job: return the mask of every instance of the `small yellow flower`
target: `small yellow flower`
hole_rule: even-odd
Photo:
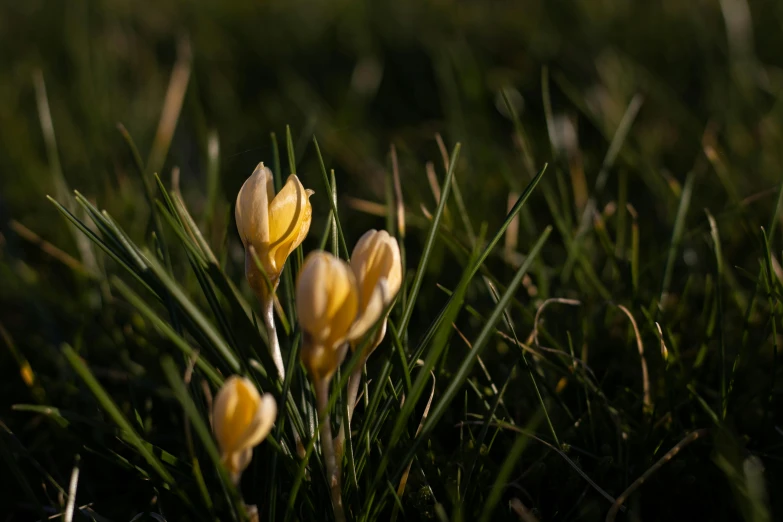
[[[385,231],[369,230],[358,241],[352,253],[351,266],[357,279],[360,291],[360,313],[350,333],[350,338],[355,341],[352,345],[353,349],[358,341],[379,319],[399,291],[402,281],[402,270],[400,250],[396,239]],[[368,350],[372,351],[383,339],[386,329],[386,322],[385,318]]]
[[[245,268],[248,281],[251,287],[260,296],[267,296],[269,292],[263,275],[259,270],[250,251],[252,247],[273,287],[277,285],[286,260],[292,251],[300,245],[308,233],[311,221],[312,209],[309,198],[314,192],[304,188],[296,175],[292,174],[279,193],[275,196],[272,172],[260,162],[253,173],[245,182],[239,192],[236,200],[235,217],[238,231],[246,251]]]
[[[221,453],[222,460],[234,482],[238,483],[240,476],[251,460],[253,448],[261,442],[269,433],[274,423],[277,413],[276,403],[272,395],[266,394],[262,397],[249,379],[235,375],[227,379],[219,391],[213,405],[213,428]]]
[[[301,355],[303,362],[314,379],[328,380],[345,357],[347,336],[356,316],[359,300],[357,283],[350,266],[345,262],[326,252],[316,251],[308,255],[299,275],[296,287],[296,302],[298,318],[304,334],[304,340]]]

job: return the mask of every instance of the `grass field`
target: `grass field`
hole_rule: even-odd
[[[151,5],[123,0],[37,1],[0,4],[0,276],[0,520],[244,520],[255,505],[259,520],[335,520],[313,385],[299,358],[303,335],[296,319],[295,285],[306,254],[321,248],[345,259],[366,229],[386,229],[399,241],[404,282],[390,313],[385,339],[368,359],[341,466],[341,499],[348,520],[525,521],[773,521],[783,514],[783,279],[783,4],[766,0],[665,1],[634,4],[608,1],[237,2],[161,0]],[[244,274],[245,256],[233,215],[237,192],[261,160],[273,170],[278,188],[292,172],[314,193],[311,231],[282,271],[276,324],[288,378],[281,382],[267,351],[268,331]],[[278,417],[269,437],[257,447],[237,489],[224,472],[210,425],[211,403],[225,377],[241,374],[277,400]],[[329,427],[336,434],[347,418],[346,385],[360,359],[350,352],[331,385]]]

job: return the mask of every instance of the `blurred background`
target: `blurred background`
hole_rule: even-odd
[[[391,143],[398,148],[407,208],[434,207],[424,162],[443,168],[434,133],[441,133],[448,148],[461,141],[466,169],[459,177],[468,213],[493,225],[499,223],[506,203],[510,189],[518,191],[545,161],[563,166],[562,207],[580,209],[592,189],[611,140],[627,110],[635,116],[616,165],[627,173],[635,208],[643,216],[643,235],[668,238],[686,172],[712,170],[697,179],[694,207],[719,209],[756,196],[746,212],[769,215],[783,166],[781,85],[783,5],[772,0],[699,0],[690,2],[542,1],[247,2],[158,0],[153,7],[128,0],[3,2],[0,20],[0,223],[4,251],[35,269],[25,273],[51,292],[49,302],[25,308],[26,287],[4,271],[1,302],[9,329],[31,313],[50,323],[69,282],[58,275],[56,263],[17,233],[22,228],[74,254],[68,228],[44,196],[62,197],[74,188],[138,233],[146,224],[147,209],[136,207],[140,190],[131,154],[116,125],[124,125],[147,163],[167,181],[174,166],[180,169],[181,189],[196,215],[215,202],[218,225],[209,238],[217,240],[236,233],[228,221],[237,189],[259,161],[272,162],[271,131],[276,133],[285,160],[285,124],[291,124],[301,178],[318,191],[322,185],[310,138],[317,135],[329,167],[335,168],[341,193],[383,203]],[[528,136],[527,162],[513,143],[513,127],[500,93],[505,88]],[[217,187],[209,187],[209,140],[219,151]],[[535,237],[535,227],[522,225],[520,243]],[[547,125],[542,83],[546,83],[551,122]],[[173,113],[161,115],[168,91]],[[315,203],[316,217],[325,215],[328,205]],[[50,328],[35,328],[36,335],[48,335]],[[156,138],[171,148],[154,147]]]
[[[149,233],[149,213],[130,151],[118,124],[134,139],[143,160],[168,184],[177,182],[193,214],[209,226],[205,234],[216,250],[227,244],[225,255],[239,281],[241,265],[233,219],[233,201],[239,187],[259,161],[273,162],[272,132],[276,135],[285,164],[285,128],[291,126],[299,177],[314,190],[314,233],[305,249],[315,246],[329,209],[311,137],[317,136],[328,167],[335,168],[346,235],[354,240],[369,226],[383,227],[391,145],[397,149],[406,208],[416,215],[436,207],[425,165],[432,161],[438,180],[445,175],[436,133],[450,150],[459,141],[464,147],[458,178],[466,210],[476,225],[486,221],[493,231],[503,220],[510,193],[519,193],[545,161],[559,173],[547,179],[561,199],[555,202],[572,230],[591,193],[601,209],[613,199],[593,190],[615,134],[632,121],[608,181],[614,193],[620,177],[639,218],[642,277],[655,295],[687,173],[695,173],[688,231],[707,223],[701,209],[709,207],[721,224],[726,258],[756,274],[759,225],[770,222],[783,172],[783,2],[772,0],[662,0],[655,2],[596,0],[265,1],[91,0],[1,0],[0,13],[0,345],[2,388],[2,418],[37,444],[28,417],[7,415],[6,404],[31,401],[17,364],[23,354],[46,380],[57,381],[66,364],[51,354],[63,342],[98,343],[118,349],[94,354],[93,362],[136,358],[101,305],[89,273],[91,263],[75,234],[45,196],[64,201],[73,189],[106,210],[137,240]],[[553,218],[539,193],[520,223],[518,245],[523,252]],[[674,288],[692,271],[712,270],[703,238],[685,235],[691,255],[676,259]],[[528,143],[519,143],[502,92],[521,119]],[[562,246],[550,246],[545,254],[551,265],[566,255]],[[462,269],[445,266],[443,280],[457,280]],[[415,259],[420,238],[412,235],[408,259]],[[780,226],[771,243],[780,250]],[[47,454],[55,470],[59,455]]]

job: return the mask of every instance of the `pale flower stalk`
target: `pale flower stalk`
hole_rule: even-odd
[[[247,179],[238,193],[235,210],[237,228],[245,249],[245,273],[249,284],[262,303],[262,313],[269,339],[269,350],[281,380],[286,376],[274,319],[274,306],[275,292],[288,257],[303,241],[309,230],[312,214],[312,209],[309,199],[313,191],[305,189],[295,174],[291,175],[279,193],[275,195],[273,174],[260,162],[251,176]]]
[[[249,464],[252,457],[253,448],[262,442],[270,432],[277,416],[277,404],[270,394],[261,395],[251,381],[246,378],[234,375],[228,378],[220,389],[214,401],[212,419],[213,431],[219,447],[222,461],[235,485],[239,483],[242,474]]]
[[[331,493],[335,519],[339,522],[346,521],[342,502],[339,461],[336,457],[328,407],[330,382],[337,368],[344,360],[347,350],[348,336],[354,323],[359,305],[359,292],[356,279],[350,265],[326,252],[317,251],[308,255],[298,278],[296,290],[296,303],[298,317],[303,334],[301,358],[309,373],[314,384],[320,428],[321,444]]]

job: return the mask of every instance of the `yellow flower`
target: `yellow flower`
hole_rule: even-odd
[[[400,250],[396,239],[385,231],[369,230],[358,241],[351,255],[351,266],[357,279],[360,292],[360,312],[351,331],[350,336],[353,349],[361,338],[379,319],[399,291],[402,281],[402,270]],[[372,351],[383,339],[386,329],[385,317],[368,350]]]
[[[261,442],[269,433],[274,423],[277,413],[276,401],[269,393],[262,397],[249,379],[235,375],[226,380],[216,396],[213,407],[213,428],[221,453],[221,458],[235,483],[238,483],[240,476],[251,460],[253,448]]]
[[[357,283],[350,266],[345,262],[326,252],[316,251],[307,256],[296,285],[296,302],[298,318],[304,334],[304,340],[301,355],[303,361],[314,379],[329,379],[345,357],[347,335],[356,316],[359,302]]]
[[[279,193],[275,196],[272,172],[260,162],[253,173],[245,182],[239,192],[236,200],[235,217],[238,231],[246,251],[245,268],[249,284],[258,295],[263,297],[269,294],[263,274],[259,270],[253,258],[251,247],[255,252],[270,282],[276,287],[287,258],[294,249],[299,246],[308,233],[311,221],[312,209],[309,198],[314,192],[304,188],[296,175],[292,174]]]

